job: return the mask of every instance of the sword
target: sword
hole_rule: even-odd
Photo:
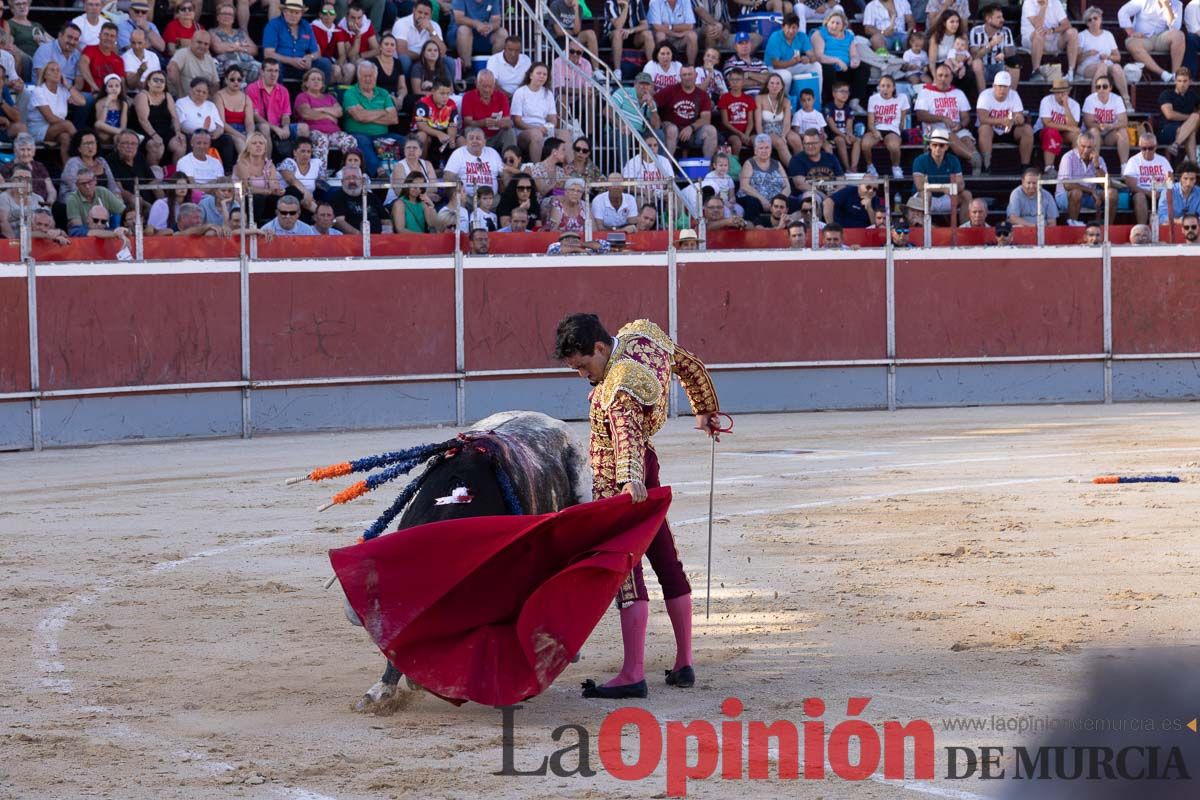
[[[721,417],[725,417],[728,421],[728,427],[722,427],[718,424],[710,433],[711,448],[710,453],[710,484],[708,500],[707,562],[706,573],[706,597],[705,614],[707,620],[710,616],[711,598],[712,555],[713,523],[714,494],[715,490],[715,458],[716,446],[720,433],[730,433],[733,428],[733,421],[730,415],[717,412]]]

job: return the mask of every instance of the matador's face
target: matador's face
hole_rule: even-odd
[[[568,367],[574,370],[582,377],[588,380],[591,385],[597,385],[603,379],[608,360],[611,354],[611,346],[597,342],[594,347],[593,353],[589,355],[575,354],[567,357],[564,362]]]

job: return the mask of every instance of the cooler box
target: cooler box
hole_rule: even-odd
[[[699,182],[710,170],[710,160],[706,158],[685,158],[679,160],[680,166],[685,175],[693,182]]]
[[[782,29],[782,15],[768,12],[743,13],[734,20],[735,32],[759,33],[764,42],[774,31]]]
[[[486,55],[472,57],[472,64],[473,74],[477,74],[487,68],[487,62],[490,56]]]
[[[813,72],[794,74],[788,95],[792,100],[794,108],[798,108],[800,93],[805,89],[811,89],[814,94],[816,101],[815,107],[819,109],[822,105],[821,98],[821,74],[818,70]]]

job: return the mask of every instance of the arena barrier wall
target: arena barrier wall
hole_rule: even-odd
[[[0,263],[0,448],[17,449],[127,440],[468,422],[500,409],[522,407],[574,419],[583,414],[588,385],[552,360],[553,327],[566,311],[594,310],[612,325],[643,316],[655,319],[713,368],[724,407],[731,412],[1200,398],[1200,257],[1182,245],[1100,248],[782,250],[784,232],[762,231],[749,236],[713,235],[708,251],[661,251],[666,234],[634,237],[631,252],[573,257],[520,255],[553,239],[541,234],[492,234],[492,256],[464,256],[455,237],[372,237],[370,259],[353,257],[362,240],[277,240],[240,259],[236,241],[154,241],[173,261],[53,261],[35,256],[24,263]],[[86,242],[66,247],[80,257],[101,258],[111,242]],[[737,250],[738,243],[773,249]],[[679,392],[672,401],[687,412]]]

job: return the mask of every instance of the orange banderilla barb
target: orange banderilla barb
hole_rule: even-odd
[[[351,473],[352,469],[351,463],[347,461],[315,469],[308,474],[308,479],[315,482],[335,477],[343,476]]]

